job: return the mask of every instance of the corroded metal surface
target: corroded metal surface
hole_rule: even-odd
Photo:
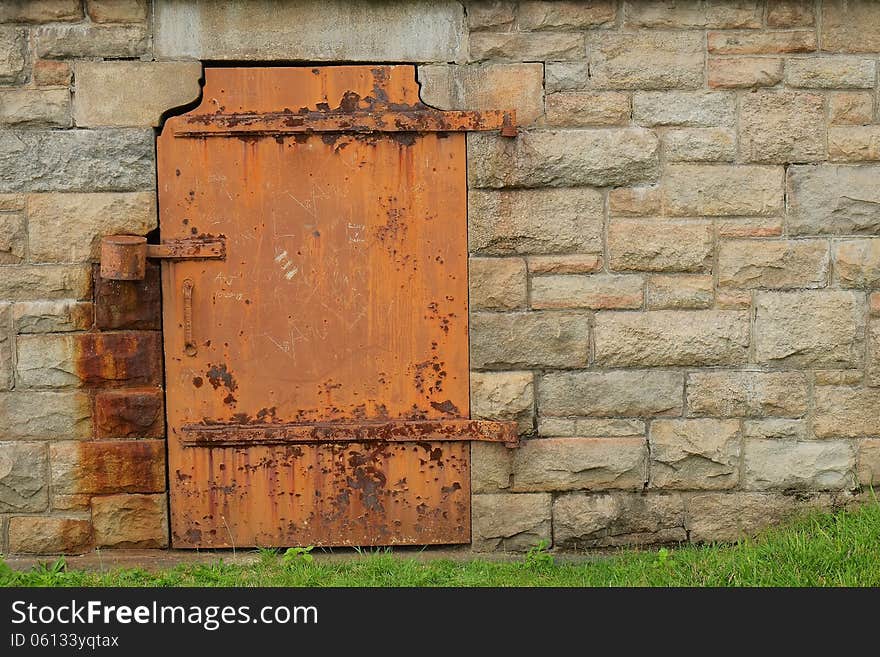
[[[457,132],[364,132],[352,123],[346,131],[290,134],[276,129],[273,116],[289,112],[359,111],[363,102],[401,113],[420,105],[413,66],[344,66],[315,68],[207,69],[202,104],[187,115],[169,119],[158,142],[159,200],[163,240],[226,238],[227,259],[163,263],[163,287],[172,539],[176,547],[462,543],[470,540],[469,444],[459,439],[469,418],[468,365],[465,134]],[[225,133],[219,138],[179,137],[194,125],[210,126],[226,115],[268,116],[267,121],[248,123],[254,134]],[[374,440],[350,427],[368,424],[389,427],[435,426],[416,442]],[[322,442],[294,443],[277,432],[287,435],[321,436]],[[200,426],[196,442],[210,430],[212,444],[192,445],[192,426]],[[191,281],[190,309],[184,308],[184,281]],[[490,425],[473,425],[474,440],[486,433]],[[497,440],[510,437],[510,427],[499,424]],[[188,338],[198,350],[187,356]]]
[[[101,245],[100,272],[101,277],[108,280],[142,280],[146,273],[146,258],[175,260],[196,259],[225,259],[225,241],[221,239],[182,239],[164,242],[160,244],[147,244],[145,236],[113,235],[102,238]]]

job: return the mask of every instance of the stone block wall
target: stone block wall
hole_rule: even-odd
[[[515,140],[480,132],[468,136],[472,415],[517,420],[525,441],[517,451],[482,443],[473,445],[473,540],[476,549],[525,549],[544,539],[561,548],[732,539],[805,508],[843,505],[880,479],[880,3],[861,0],[521,1],[389,1],[11,0],[0,5],[0,551],[37,552],[82,551],[95,546],[163,546],[167,541],[157,270],[142,284],[109,284],[93,272],[100,236],[118,232],[146,234],[157,227],[154,140],[164,114],[198,99],[202,62],[416,62],[424,101],[445,109],[517,109],[521,132]]]

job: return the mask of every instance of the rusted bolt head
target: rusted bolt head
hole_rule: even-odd
[[[147,246],[145,237],[128,235],[115,235],[101,238],[100,274],[102,278],[112,280],[141,280],[145,278]]]

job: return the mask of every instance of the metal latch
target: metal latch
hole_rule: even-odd
[[[170,260],[225,259],[226,253],[226,245],[225,238],[208,238],[169,240],[158,244],[147,244],[146,237],[127,235],[115,235],[101,238],[100,274],[102,278],[112,280],[142,280],[145,276],[147,258]]]

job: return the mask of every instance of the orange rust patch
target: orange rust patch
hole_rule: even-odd
[[[165,443],[161,440],[137,440],[135,441],[88,441],[77,443],[77,467],[75,493],[103,494],[121,492],[165,492]]]

